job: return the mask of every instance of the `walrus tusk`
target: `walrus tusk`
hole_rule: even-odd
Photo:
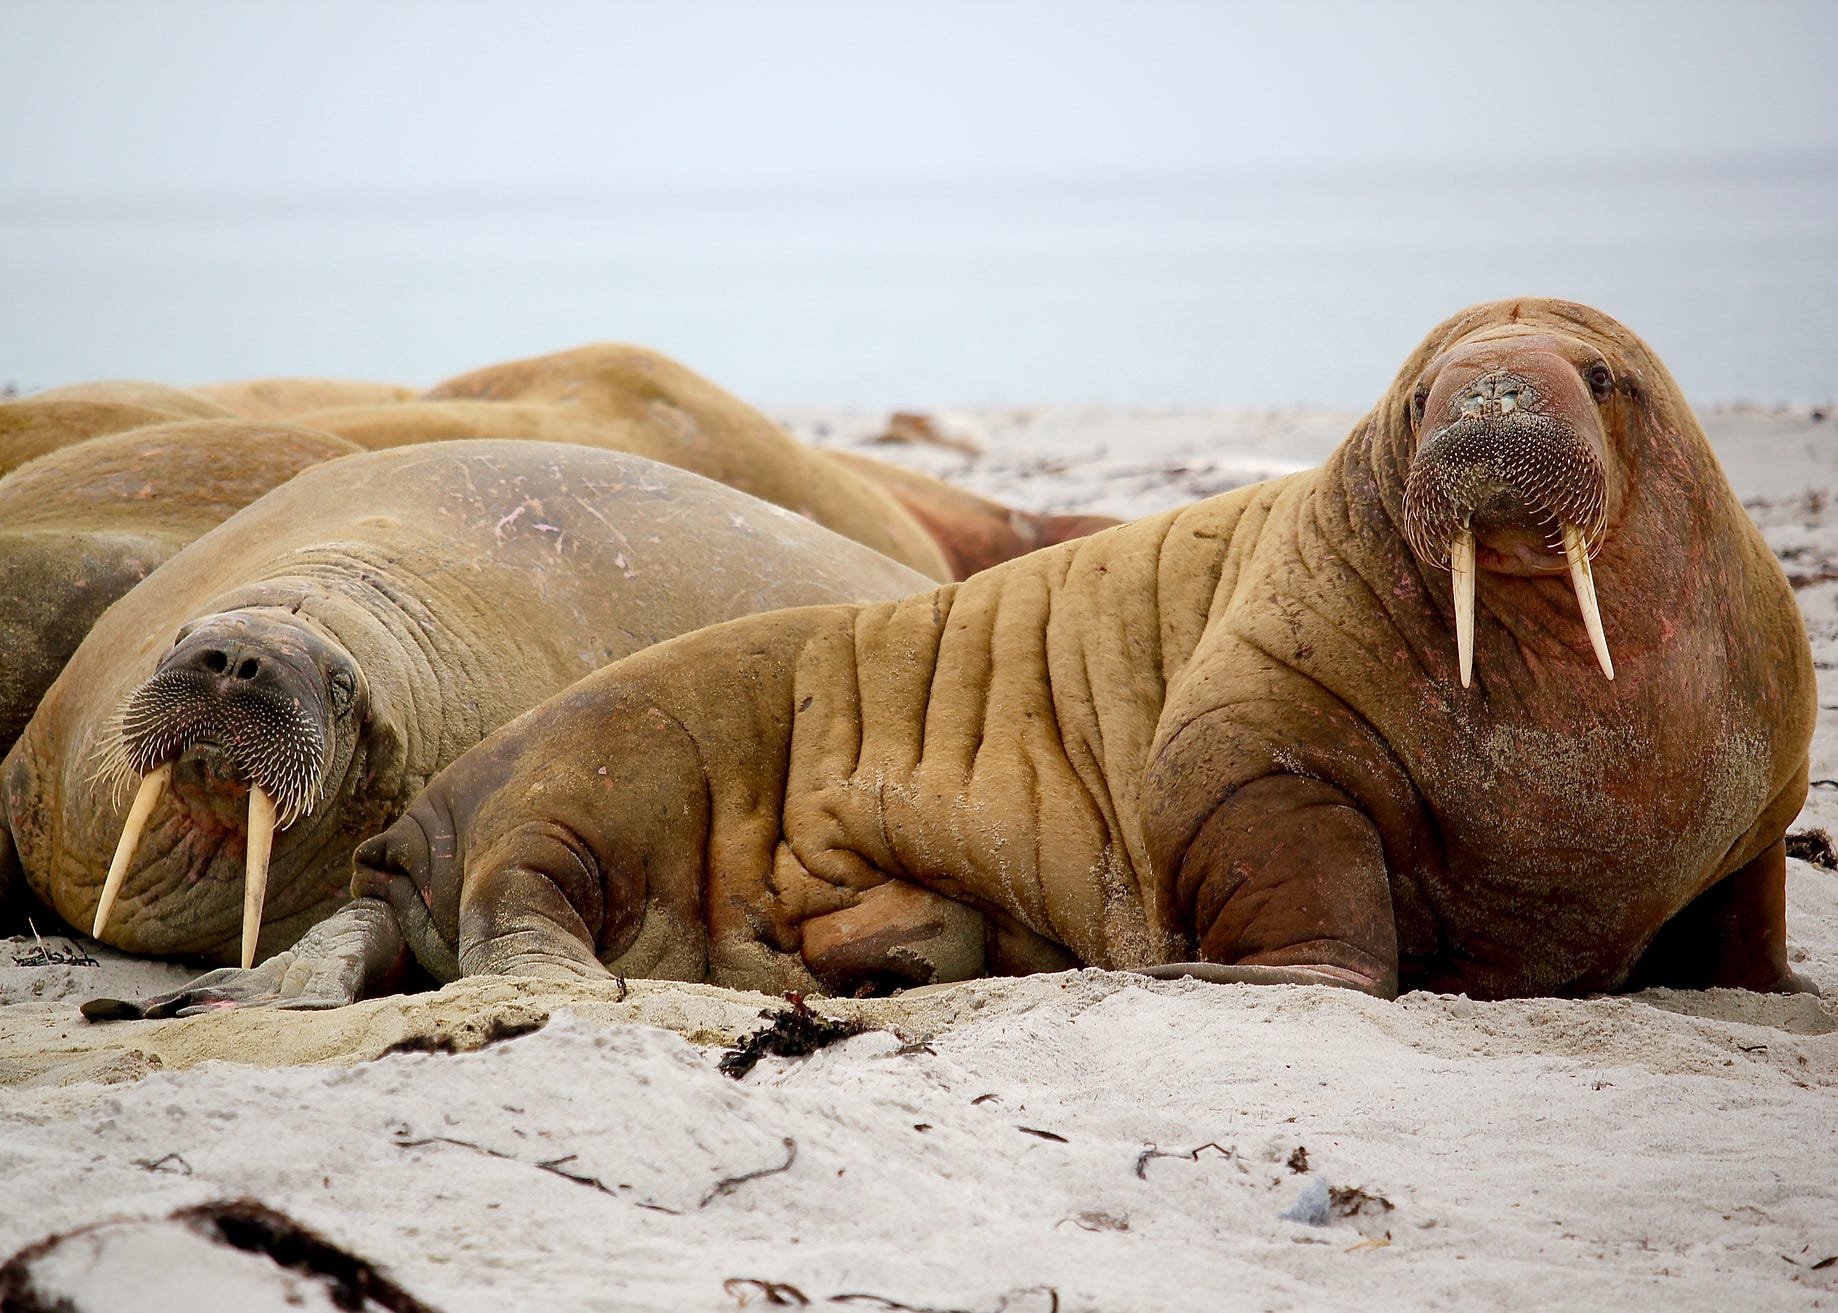
[[[1476,545],[1472,530],[1465,526],[1456,531],[1451,541],[1450,550],[1456,629],[1461,683],[1464,688],[1471,686],[1474,646]]]
[[[152,811],[170,778],[171,762],[156,767],[145,775],[135,795],[106,878],[92,925],[92,937],[99,939]]]
[[[275,803],[264,789],[252,783],[249,798],[241,966],[245,969],[252,967],[261,924],[276,817]]]
[[[1609,680],[1614,680],[1614,670],[1604,630],[1594,587],[1587,542],[1581,528],[1569,522],[1563,522],[1562,529],[1564,552],[1584,624],[1602,671]]]

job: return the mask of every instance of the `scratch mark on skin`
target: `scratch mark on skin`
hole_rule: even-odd
[[[614,528],[604,515],[591,503],[576,495],[572,500],[582,509],[610,530]]]
[[[501,542],[505,540],[505,530],[513,525],[524,513],[528,507],[527,503],[517,507],[498,521],[494,527],[494,537]]]

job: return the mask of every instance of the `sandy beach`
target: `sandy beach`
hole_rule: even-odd
[[[1789,955],[1825,997],[1655,991],[1610,998],[1486,1003],[1418,992],[1389,1003],[1334,989],[1165,983],[1098,971],[938,987],[880,1000],[814,1002],[866,1030],[804,1058],[768,1057],[737,1081],[716,1060],[780,1001],[716,988],[643,982],[567,987],[489,978],[327,1013],[229,1012],[163,1022],[86,1024],[76,1005],[92,995],[143,995],[189,978],[182,966],[128,960],[58,926],[0,944],[0,1260],[47,1237],[110,1221],[41,1261],[78,1309],[200,1308],[200,1277],[226,1308],[330,1307],[320,1286],[163,1219],[188,1206],[250,1196],[377,1265],[427,1306],[453,1313],[509,1309],[680,1310],[787,1307],[987,1313],[1284,1308],[1763,1310],[1838,1307],[1838,872],[1789,861]],[[1019,506],[1134,516],[1319,462],[1356,419],[1342,411],[1164,411],[1053,407],[933,414],[934,441],[879,443],[888,414],[809,407],[776,416],[802,438],[911,464]],[[1823,410],[1719,408],[1701,415],[1733,484],[1790,574],[1810,633],[1822,691],[1809,798],[1795,831],[1838,826],[1838,432]]]

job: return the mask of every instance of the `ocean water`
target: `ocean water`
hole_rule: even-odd
[[[663,349],[757,403],[916,406],[1099,402],[1132,405],[1367,405],[1386,385],[1407,351],[1440,319],[1474,301],[1526,293],[1570,297],[1608,309],[1649,339],[1697,401],[1826,402],[1838,396],[1838,161],[1769,164],[1547,175],[1502,169],[1479,181],[1443,170],[1322,176],[983,183],[893,188],[822,187],[572,196],[364,196],[18,204],[0,212],[0,381],[24,389],[113,376],[187,383],[276,374],[364,377],[425,384],[485,363],[613,338]]]

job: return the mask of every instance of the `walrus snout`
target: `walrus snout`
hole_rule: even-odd
[[[364,695],[356,662],[334,641],[288,612],[238,611],[209,616],[184,628],[153,674],[122,705],[98,775],[123,777],[132,772],[142,776],[98,902],[91,933],[100,936],[148,822],[168,784],[204,816],[214,817],[223,811],[223,796],[247,788],[243,949],[243,967],[250,967],[260,926],[274,835],[311,811],[323,794],[338,721],[349,717]],[[174,766],[183,759],[189,765],[175,776]]]
[[[1412,401],[1419,441],[1407,475],[1403,501],[1405,537],[1420,560],[1451,569],[1462,685],[1471,684],[1476,568],[1523,574],[1567,569],[1598,664],[1607,678],[1615,677],[1595,595],[1590,561],[1604,542],[1610,509],[1608,450],[1598,403],[1609,393],[1599,379],[1607,364],[1591,357],[1582,367],[1552,343],[1540,339],[1527,343],[1489,341],[1457,349],[1434,362]]]
[[[355,667],[342,650],[298,624],[240,612],[214,616],[190,629],[125,703],[120,718],[121,741],[128,765],[142,774],[171,761],[196,743],[217,745],[241,781],[264,790],[274,800],[283,828],[311,810],[322,789],[335,716],[355,686]]]

